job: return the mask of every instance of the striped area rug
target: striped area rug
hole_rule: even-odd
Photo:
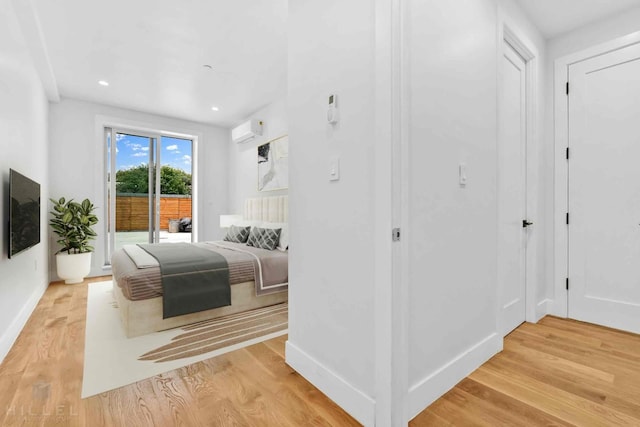
[[[112,294],[112,281],[91,283],[88,294],[82,398],[88,397],[114,389],[213,357],[276,337],[287,333],[288,305],[284,303],[169,330],[127,339],[120,321],[118,308]]]
[[[276,305],[198,323],[180,328],[184,333],[172,338],[171,342],[144,354],[138,359],[158,362],[165,362],[204,354],[235,344],[287,329],[288,321],[288,303],[282,303]]]

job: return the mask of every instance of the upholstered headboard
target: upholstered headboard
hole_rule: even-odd
[[[288,196],[275,196],[273,197],[251,198],[245,200],[243,216],[245,220],[270,222],[281,223],[288,223]]]

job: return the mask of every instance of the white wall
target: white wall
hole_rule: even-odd
[[[553,60],[558,58],[587,48],[640,30],[640,7],[638,7],[617,15],[577,29],[549,40],[548,44],[549,70],[553,65]],[[553,80],[548,80],[552,84]]]
[[[30,58],[13,9],[10,0],[0,0],[0,136],[0,174],[2,181],[0,188],[0,197],[2,208],[0,212],[0,242],[2,249],[0,259],[0,361],[4,358],[46,288],[48,283],[47,204],[43,202],[41,206],[41,243],[8,260],[8,230],[7,225],[9,218],[9,169],[12,168],[41,184],[41,200],[47,200],[49,185],[47,178],[49,166],[48,159],[47,126],[48,104],[39,79]]]
[[[408,215],[406,252],[409,264],[409,416],[415,415],[501,348],[502,337],[496,334],[497,306],[497,202],[496,197],[497,121],[497,7],[492,0],[425,1],[410,1],[410,20],[407,31],[409,51],[410,130],[408,147],[409,175],[407,208]],[[466,162],[468,170],[468,184],[462,189],[458,183],[459,162]]]
[[[403,202],[409,221],[402,225],[403,252],[408,259],[408,297],[409,411],[412,417],[500,349],[503,337],[497,334],[497,162],[497,79],[498,5],[502,5],[501,15],[532,47],[538,56],[536,73],[540,84],[535,96],[540,97],[543,78],[545,43],[537,30],[512,2],[499,0],[421,1],[409,1],[404,37],[408,58],[407,79],[408,143],[403,148],[409,180],[401,183],[409,197]],[[385,231],[375,229],[370,208],[376,199],[373,166],[376,76],[373,5],[363,2],[354,4],[331,2],[316,6],[290,2],[289,112],[291,166],[290,189],[292,240],[290,272],[290,329],[286,361],[362,422],[370,422],[366,410],[367,401],[378,403],[375,396],[372,325],[373,283],[371,276],[373,235]],[[544,182],[539,166],[541,132],[536,133],[532,148],[533,216],[539,219],[539,241],[545,233],[544,204],[536,194]],[[325,123],[326,94],[338,92],[341,120],[334,129]],[[542,244],[537,246],[535,259],[537,302],[545,299],[545,287],[539,283],[545,272]],[[333,156],[340,156],[342,181],[334,184],[327,181],[328,159]],[[468,164],[469,183],[464,190],[458,186],[458,163]],[[542,119],[542,106],[536,113],[536,124]],[[318,259],[330,268],[317,268]]]
[[[507,25],[536,56],[532,72],[538,84],[531,95],[538,100],[532,125],[537,130],[528,145],[528,216],[537,225],[528,243],[534,269],[528,273],[536,304],[543,302],[542,313],[536,313],[532,307],[529,311],[537,316],[546,314],[546,292],[545,239],[549,233],[544,197],[539,193],[546,183],[542,161],[544,136],[540,130],[544,111],[542,98],[544,84],[545,42],[538,30],[514,2],[506,0],[460,0],[454,3],[443,0],[419,1],[409,1],[409,22],[407,27],[409,102],[408,182],[404,182],[408,192],[408,220],[405,246],[409,264],[409,417],[413,416],[502,348],[502,336],[497,334],[498,294],[496,273],[497,241],[497,66],[503,25]],[[467,163],[468,183],[463,189],[458,183],[458,167],[461,162]]]
[[[374,4],[368,0],[327,0],[320,2],[289,1],[289,92],[288,101],[290,148],[290,218],[291,234],[289,279],[290,323],[286,357],[288,363],[361,422],[372,426],[374,409],[374,290],[373,263],[374,251],[373,188],[374,176],[373,163],[375,87]],[[337,93],[341,121],[333,127],[326,120],[327,98],[330,93]],[[339,157],[341,180],[329,182],[328,172],[330,157]]]
[[[229,135],[229,204],[230,214],[242,214],[244,201],[246,198],[272,196],[286,195],[288,190],[279,190],[267,192],[260,192],[256,189],[258,185],[257,170],[257,146],[284,135],[288,134],[288,122],[286,104],[286,99],[282,98],[268,105],[251,115],[247,120],[256,118],[263,121],[263,135],[259,136],[248,142],[240,144],[233,142]]]
[[[547,197],[546,206],[549,228],[553,231],[553,220],[556,216],[554,202],[554,163],[555,159],[554,120],[554,104],[555,94],[557,90],[565,91],[564,87],[554,88],[555,61],[559,58],[588,48],[635,32],[640,31],[640,8],[636,8],[624,13],[597,22],[575,30],[547,41],[547,58],[545,70],[545,84],[544,91],[545,113],[544,119],[545,139],[545,170],[548,180],[545,184],[544,192]],[[553,234],[551,234],[545,245],[547,297],[553,301],[556,297],[556,290],[554,284],[555,259]],[[563,315],[567,307],[559,307],[555,314]],[[564,207],[560,207],[560,211],[564,212]],[[559,293],[566,291],[558,289]],[[557,256],[565,256],[563,253]]]
[[[99,235],[94,245],[96,250],[93,257],[91,276],[110,274],[110,270],[103,270],[105,258],[105,211],[104,190],[106,186],[104,182],[104,148],[102,138],[96,134],[96,121],[101,117],[110,117],[123,124],[167,131],[172,131],[200,136],[195,154],[197,159],[194,165],[198,172],[198,193],[197,210],[199,223],[198,240],[216,240],[222,235],[219,226],[219,215],[228,212],[228,144],[229,130],[222,128],[92,103],[68,99],[63,99],[60,103],[51,105],[49,125],[50,129],[50,194],[55,198],[62,197],[79,199],[90,198],[98,208],[96,212],[100,219],[97,230]],[[58,249],[52,239],[51,262],[51,279],[56,280],[55,267],[53,253]]]

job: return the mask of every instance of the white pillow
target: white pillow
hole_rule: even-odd
[[[288,223],[282,223],[264,222],[257,226],[262,228],[277,229],[281,229],[279,244],[278,243],[277,249],[281,251],[288,251],[289,241]]]

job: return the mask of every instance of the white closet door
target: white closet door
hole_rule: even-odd
[[[505,41],[501,69],[499,112],[498,181],[498,275],[501,303],[501,328],[504,336],[525,321],[526,261],[526,230],[523,226],[523,221],[526,217],[526,66],[524,59]]]
[[[569,67],[569,151],[569,284],[568,307],[569,317],[590,322],[640,333],[640,45],[635,45],[577,63]]]

